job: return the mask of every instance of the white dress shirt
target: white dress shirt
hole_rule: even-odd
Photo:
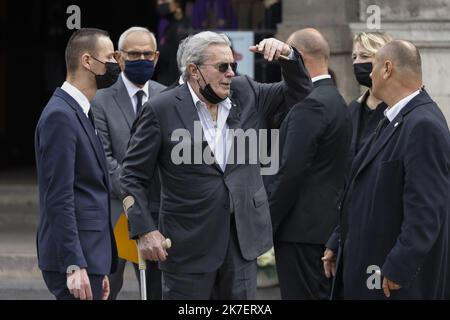
[[[384,114],[388,119],[391,122],[400,112],[412,99],[420,93],[420,90],[418,90],[404,98],[398,102],[393,106],[388,108],[384,111]]]
[[[144,86],[140,88],[134,84],[126,77],[124,73],[122,73],[121,76],[128,93],[129,96],[132,102],[134,112],[136,113],[137,99],[136,93],[141,90],[145,93],[144,94],[142,98],[142,105],[143,105],[148,101],[149,95],[149,81],[146,82]]]
[[[322,74],[324,75],[321,75],[314,77],[311,79],[312,83],[313,83],[320,80],[327,79],[331,79],[331,75],[327,74]]]
[[[90,109],[90,103],[87,97],[78,89],[77,88],[66,81],[66,83],[65,81],[61,87],[62,91],[63,90],[71,96],[81,107],[86,116],[88,117],[88,113]]]
[[[188,87],[190,92],[200,120],[203,130],[204,136],[206,139],[210,148],[213,153],[216,161],[224,173],[226,166],[232,143],[232,137],[229,133],[229,127],[227,123],[227,119],[232,106],[231,100],[228,98],[218,105],[217,123],[213,121],[210,113],[205,103],[200,100],[188,82]]]

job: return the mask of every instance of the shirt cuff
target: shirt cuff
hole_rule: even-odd
[[[296,60],[297,58],[295,54],[295,52],[291,47],[291,51],[289,55],[288,56],[289,60]]]

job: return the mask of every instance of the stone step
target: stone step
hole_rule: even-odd
[[[38,279],[42,278],[41,272],[38,267],[37,251],[36,246],[36,230],[22,230],[11,230],[0,232],[0,280],[5,279]],[[130,265],[126,267],[125,278],[130,279],[135,279],[134,271]]]
[[[32,279],[28,278],[22,279],[0,279],[0,300],[55,300],[48,290],[41,276],[39,279]],[[140,298],[139,289],[137,281],[124,281],[122,289],[117,298],[119,300],[139,300]]]
[[[35,231],[29,230],[9,230],[6,232],[0,232],[0,300],[7,299],[52,299],[43,282],[41,273],[38,267],[35,242]],[[267,277],[260,272],[258,275],[258,282],[257,299],[266,300],[280,299],[280,295],[279,288],[271,277]],[[118,299],[139,299],[138,284],[131,264],[127,264],[124,276],[124,288]]]
[[[42,278],[38,279],[0,279],[0,300],[54,300],[54,297],[49,292]],[[137,281],[124,281],[122,289],[117,298],[119,300],[139,300],[140,298],[139,289]],[[258,288],[256,295],[257,300],[281,300],[279,289],[278,287],[273,287],[271,288]]]
[[[0,230],[23,229],[36,229],[39,218],[39,210],[38,187],[32,184],[28,185],[27,184],[21,185],[2,185],[0,187]]]

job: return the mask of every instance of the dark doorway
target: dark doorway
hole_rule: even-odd
[[[67,28],[67,19],[71,16],[66,12],[69,5],[78,5],[81,10],[81,27],[96,27],[109,31],[116,47],[121,32],[134,25],[144,26],[156,32],[157,20],[155,9],[156,0],[129,0],[119,3],[110,1],[38,0],[26,1],[0,0],[0,144],[1,148],[0,159],[0,170],[4,171],[19,166],[34,166],[34,130],[40,114],[56,87],[61,85],[65,78],[64,50],[67,41],[73,31]]]

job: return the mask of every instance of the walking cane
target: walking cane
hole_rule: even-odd
[[[144,258],[143,258],[139,249],[139,244],[138,240],[136,240],[136,244],[138,257],[138,263],[140,275],[140,284],[141,300],[147,300],[146,276],[146,262]],[[129,208],[133,206],[135,202],[134,198],[131,196],[127,196],[123,201],[123,205],[125,213],[128,217],[127,213]],[[165,239],[162,243],[162,245],[163,249],[170,249],[172,244],[170,239]]]
[[[136,242],[137,246],[138,258],[139,263],[140,279],[140,284],[141,300],[147,300],[146,276],[146,262],[144,258],[143,260],[138,244],[138,239]],[[171,247],[171,240],[169,239],[165,239],[162,243],[163,250],[164,249],[170,249]]]

